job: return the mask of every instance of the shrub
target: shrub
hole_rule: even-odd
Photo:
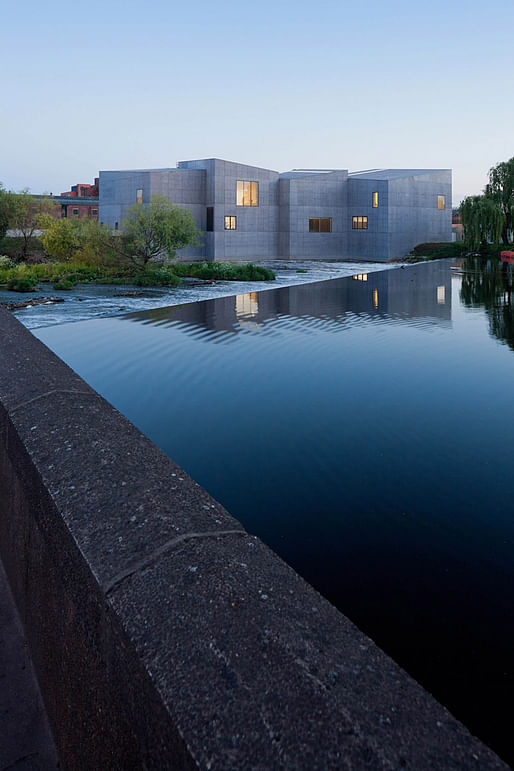
[[[264,267],[251,264],[237,264],[217,262],[199,262],[201,263],[181,264],[175,264],[172,268],[177,275],[191,277],[206,280],[227,280],[250,281],[275,280],[275,274],[271,270]]]
[[[180,279],[170,268],[162,268],[157,270],[147,270],[143,273],[139,274],[132,279],[131,283],[137,286],[176,286],[180,284]]]
[[[7,287],[9,291],[24,292],[30,292],[37,289],[36,282],[30,279],[26,278],[11,278],[8,282]]]
[[[71,280],[61,279],[53,284],[53,289],[56,290],[71,290],[75,287],[75,283]]]

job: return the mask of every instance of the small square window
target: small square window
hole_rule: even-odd
[[[74,216],[78,216],[79,212],[78,208],[73,208],[72,212]]]
[[[352,229],[368,229],[368,216],[352,216]]]
[[[372,208],[378,208],[379,204],[379,196],[378,192],[372,192]]]
[[[445,210],[446,206],[445,205],[445,196],[443,195],[438,195],[437,198],[437,206],[438,210]]]
[[[97,216],[98,214],[98,209],[92,209],[92,214],[93,216]]]
[[[236,216],[225,216],[224,219],[224,226],[225,230],[235,230],[237,229],[237,225]]]

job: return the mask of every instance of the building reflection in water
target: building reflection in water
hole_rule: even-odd
[[[449,261],[436,262],[330,280],[232,296],[127,314],[123,317],[139,322],[176,325],[180,323],[185,331],[199,327],[218,335],[218,339],[226,342],[230,336],[251,331],[271,332],[272,326],[269,322],[278,319],[294,318],[307,326],[330,327],[332,331],[343,331],[348,324],[365,323],[371,318],[382,317],[405,323],[451,325],[451,273]]]

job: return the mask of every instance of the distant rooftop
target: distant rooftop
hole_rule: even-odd
[[[349,172],[349,177],[354,178],[369,178],[377,180],[387,180],[405,177],[410,177],[423,174],[431,174],[440,171],[446,171],[446,169],[372,169],[363,171]]]

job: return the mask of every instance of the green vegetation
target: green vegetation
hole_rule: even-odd
[[[476,252],[480,251],[489,244],[499,245],[500,238],[505,247],[509,245],[509,237],[513,238],[514,210],[514,157],[508,161],[500,163],[489,170],[489,181],[481,195],[467,197],[461,202],[460,211],[464,232],[464,238],[467,248]]]
[[[449,257],[457,257],[461,256],[464,250],[464,246],[462,242],[447,242],[435,243],[423,243],[416,246],[412,249],[411,256],[417,259],[414,261],[431,260]]]
[[[173,271],[179,276],[196,278],[204,280],[224,280],[247,281],[266,281],[275,279],[275,274],[269,269],[262,266],[258,266],[251,264],[237,264],[217,262],[201,262],[199,263],[182,264],[178,263],[173,265]]]
[[[173,204],[161,196],[153,197],[148,205],[137,204],[130,209],[120,231],[115,232],[93,220],[74,218],[57,219],[52,217],[44,199],[35,201],[26,191],[16,194],[5,191],[0,185],[0,227],[2,223],[2,211],[7,212],[10,227],[17,227],[21,235],[17,238],[6,238],[0,242],[0,264],[0,284],[8,284],[10,288],[43,282],[52,283],[55,290],[70,290],[78,283],[133,284],[146,287],[179,285],[183,276],[206,280],[269,281],[276,277],[269,269],[251,264],[238,264],[207,262],[185,264],[174,262],[177,249],[197,244],[198,233],[191,215],[187,210]],[[48,261],[29,265],[26,259],[18,263],[16,255],[27,255],[30,245],[34,243],[34,228],[35,224],[44,230],[37,244],[44,249]],[[27,220],[23,234],[23,215]],[[31,215],[28,206],[29,200],[32,205]]]
[[[37,286],[36,282],[31,279],[27,278],[13,278],[8,281],[7,287],[9,291],[24,292],[30,292],[36,290]]]
[[[28,281],[35,285],[42,282],[52,283],[55,289],[71,289],[78,283],[119,284],[129,284],[146,287],[157,286],[179,286],[182,277],[190,277],[207,280],[222,280],[255,281],[272,280],[276,277],[271,270],[256,265],[234,265],[226,263],[203,263],[160,265],[148,266],[145,271],[135,271],[126,265],[101,265],[95,266],[70,263],[44,263],[33,265],[22,263],[14,266],[8,261],[3,266],[0,262],[0,284],[7,284],[10,289],[13,282]]]
[[[199,233],[190,212],[185,208],[175,205],[163,196],[155,195],[147,205],[135,204],[129,209],[127,218],[122,222],[121,235],[115,235],[111,238],[110,246],[121,259],[130,263],[137,269],[145,270],[148,262],[157,258],[171,260],[175,258],[177,249],[197,245]]]

